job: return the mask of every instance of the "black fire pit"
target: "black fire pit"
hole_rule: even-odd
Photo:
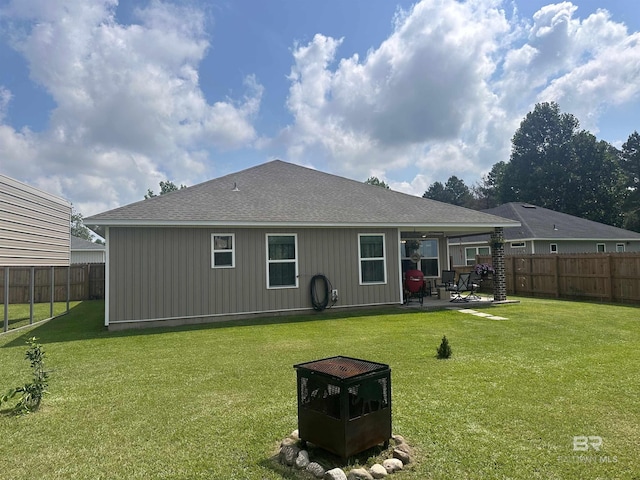
[[[382,443],[387,447],[391,434],[391,390],[390,367],[384,364],[342,356],[337,356],[295,365],[297,373],[298,420],[299,437],[305,442],[310,442],[345,459]]]

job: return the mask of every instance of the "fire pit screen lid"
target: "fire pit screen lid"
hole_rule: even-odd
[[[378,371],[388,370],[389,366],[385,364],[343,356],[336,356],[295,365],[294,366],[295,369],[301,369],[324,374],[343,380]]]

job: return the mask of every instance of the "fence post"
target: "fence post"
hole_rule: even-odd
[[[32,266],[30,269],[30,301],[29,299],[30,307],[30,324],[33,324],[34,309],[35,295],[35,267]]]
[[[84,298],[87,299],[91,299],[91,275],[92,275],[91,271],[92,269],[91,264],[87,264],[86,267],[85,287],[85,291]]]
[[[67,268],[67,281],[66,294],[67,292],[66,299],[66,310],[67,314],[69,312],[70,302],[70,291],[71,271],[71,267],[70,264]]]
[[[4,269],[4,327],[4,332],[8,332],[8,314],[9,292],[9,267],[5,266]]]
[[[612,266],[613,262],[612,254],[607,254],[608,260],[607,262],[608,266],[608,274],[606,282],[608,289],[608,301],[612,303],[614,299],[613,284],[613,270]]]
[[[554,269],[555,267],[555,285],[556,283],[555,294],[556,298],[560,298],[560,285],[559,264],[559,258],[557,254],[555,254]]]
[[[512,254],[509,259],[510,259],[511,282],[511,290],[515,296],[516,294],[516,281],[515,262],[515,258]]]
[[[54,317],[54,313],[55,291],[55,267],[53,266],[51,267],[50,282],[50,287],[51,291],[50,300],[50,317]]]

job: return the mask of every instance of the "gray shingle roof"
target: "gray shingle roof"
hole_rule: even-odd
[[[104,245],[88,241],[79,237],[71,236],[71,250],[79,251],[82,250],[106,250]]]
[[[86,225],[244,225],[341,226],[418,226],[486,231],[495,226],[515,225],[513,221],[476,211],[385,189],[278,160],[270,162],[186,188],[114,209],[85,219]]]
[[[600,240],[640,240],[640,233],[634,232],[544,208],[521,202],[514,202],[501,205],[492,209],[484,210],[484,212],[519,221],[522,226],[513,228],[506,228],[504,232],[506,240],[532,239],[561,240],[577,240],[581,239]],[[468,238],[467,242],[475,239]]]

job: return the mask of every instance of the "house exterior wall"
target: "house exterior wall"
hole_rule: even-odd
[[[84,251],[71,251],[71,264],[105,263],[106,255],[104,250],[88,250]]]
[[[399,235],[395,228],[366,229],[314,228],[140,228],[110,227],[107,240],[108,284],[109,291],[108,320],[110,329],[195,323],[236,318],[241,315],[307,310],[311,309],[310,282],[313,275],[321,273],[328,277],[334,289],[338,290],[339,299],[334,308],[401,303],[399,263]],[[280,234],[297,234],[299,284],[297,288],[267,289],[266,234]],[[386,284],[359,285],[359,233],[380,233],[385,234]],[[212,233],[235,234],[235,268],[211,268],[211,237]]]
[[[462,242],[456,241],[449,244],[449,249],[451,260],[451,267],[462,266],[466,266],[466,248],[483,248],[490,247],[490,242]],[[509,253],[510,249],[508,240],[505,244],[505,252]],[[521,252],[524,249],[514,249]],[[489,252],[491,254],[491,248]]]
[[[603,241],[595,240],[559,240],[528,240],[524,241],[514,240],[505,240],[505,255],[547,254],[551,253],[550,247],[551,243],[557,245],[557,253],[597,253],[597,244],[605,244],[605,253],[615,253],[617,244],[624,244],[624,252],[640,252],[640,241],[623,241],[607,240]],[[489,245],[489,242],[481,242],[459,243],[457,242],[449,245],[451,258],[454,266],[461,266],[465,265],[465,247],[485,247]],[[524,243],[524,248],[512,248],[511,243],[516,242]]]
[[[598,253],[597,244],[605,244],[605,253],[616,253],[616,244],[624,244],[625,252],[640,252],[640,241],[633,241],[597,240],[587,240],[581,241],[575,240],[557,241],[537,240],[535,243],[535,253],[544,254],[550,253],[550,244],[557,244],[558,253]],[[524,252],[516,252],[517,253],[532,253],[528,251]]]
[[[70,262],[70,236],[71,204],[64,200],[0,174],[0,266],[68,266]]]

